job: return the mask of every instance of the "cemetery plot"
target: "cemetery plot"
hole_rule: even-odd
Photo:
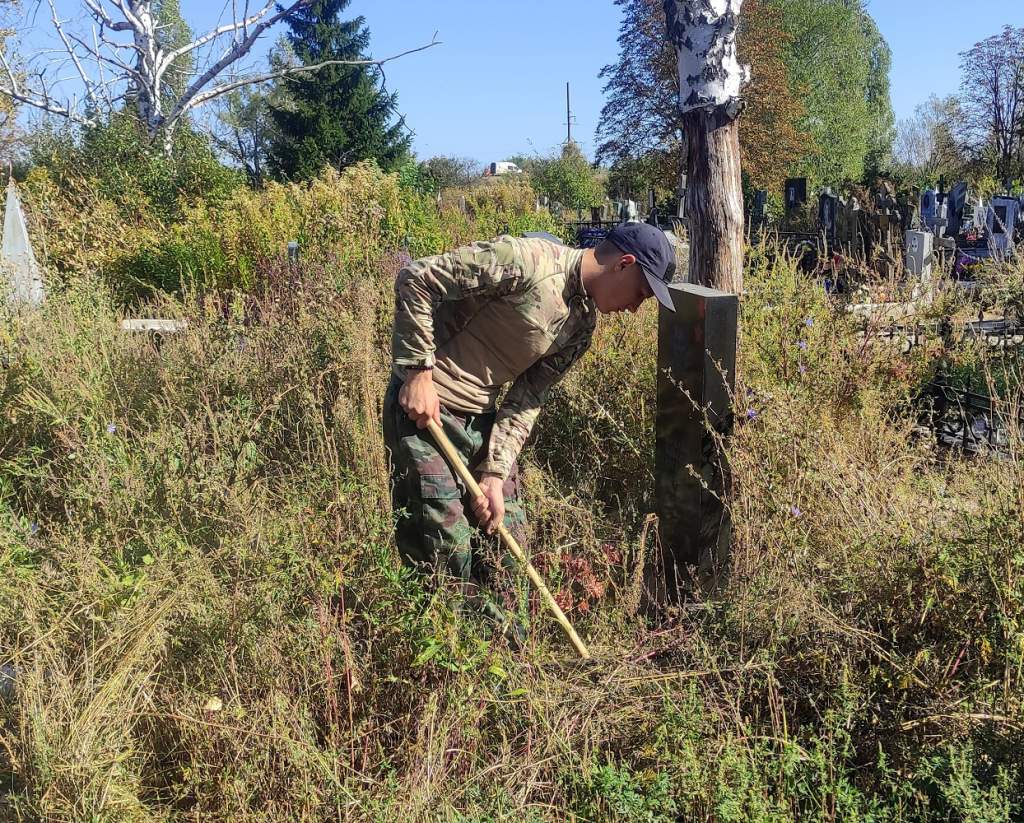
[[[1008,403],[994,400],[986,395],[959,388],[940,378],[929,386],[918,401],[921,411],[921,421],[934,435],[940,444],[970,453],[996,453],[1008,455],[1012,439],[1011,432],[1024,430],[1024,410],[1014,408]]]

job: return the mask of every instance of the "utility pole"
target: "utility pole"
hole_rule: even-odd
[[[739,64],[736,57],[736,32],[743,0],[664,0],[669,38],[676,47],[680,79],[680,106],[687,140],[687,189],[686,208],[690,231],[690,282],[737,294],[743,290],[743,245],[744,227],[739,136],[737,119],[742,108],[740,91],[750,72]]]
[[[566,82],[566,103],[567,119],[566,123],[567,127],[567,139],[566,143],[567,145],[572,143],[572,125],[573,119],[571,111],[570,86],[570,82]]]

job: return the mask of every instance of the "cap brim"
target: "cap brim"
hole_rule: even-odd
[[[668,285],[660,279],[649,273],[645,269],[644,273],[653,292],[660,304],[671,311],[676,311]]]

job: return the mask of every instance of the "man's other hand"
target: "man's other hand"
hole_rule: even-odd
[[[425,429],[432,418],[440,426],[440,405],[438,396],[433,383],[431,371],[416,371],[410,370],[402,387],[399,394],[399,403],[419,429]]]
[[[472,503],[472,507],[480,527],[484,529],[488,534],[493,534],[504,520],[505,509],[503,489],[504,483],[501,477],[491,474],[484,474],[479,483],[483,496],[476,498]]]

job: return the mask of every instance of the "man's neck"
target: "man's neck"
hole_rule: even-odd
[[[597,261],[595,251],[589,248],[584,250],[581,266],[580,273],[581,282],[584,290],[589,297],[593,298],[591,285],[594,279],[601,271],[601,267]]]

